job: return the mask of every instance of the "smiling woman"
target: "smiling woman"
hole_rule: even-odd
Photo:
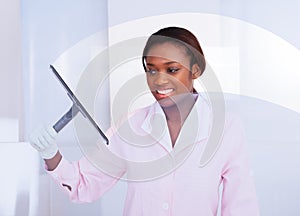
[[[121,178],[128,180],[128,190],[124,210],[124,215],[150,215],[200,215],[213,216],[217,215],[219,200],[223,216],[239,215],[254,216],[259,214],[254,185],[248,162],[244,133],[239,119],[223,112],[216,113],[208,98],[194,90],[193,81],[201,75],[205,68],[205,61],[202,50],[195,36],[186,29],[177,27],[166,27],[151,35],[146,44],[142,59],[147,76],[147,84],[157,102],[135,111],[121,122],[109,129],[107,133],[110,143],[109,147],[98,144],[98,150],[104,153],[103,157],[95,151],[90,157],[96,157],[104,166],[95,168],[89,155],[76,162],[70,163],[63,157],[59,151],[52,152],[52,147],[56,145],[54,131],[43,129],[31,136],[31,145],[41,153],[50,152],[52,157],[44,157],[48,173],[52,176],[62,190],[66,192],[72,201],[81,203],[94,201],[100,197],[107,191]],[[213,157],[209,163],[203,166],[199,166],[199,161],[205,148],[215,148]],[[225,121],[216,122],[223,127],[218,127],[214,121],[217,114],[224,114]],[[180,37],[187,36],[193,43],[187,43]],[[219,198],[219,187],[223,185],[222,196]],[[213,137],[216,130],[223,136]]]
[[[160,30],[152,35],[147,42],[143,54],[143,65],[147,75],[147,83],[154,97],[163,108],[167,119],[170,134],[172,142],[172,146],[174,146],[181,127],[189,113],[195,101],[193,97],[189,97],[190,94],[194,92],[193,81],[199,77],[205,69],[205,61],[202,49],[196,37],[189,31],[185,29],[177,27],[168,27]]]

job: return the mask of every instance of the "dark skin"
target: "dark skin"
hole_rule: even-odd
[[[152,47],[149,51],[146,59],[147,77],[147,83],[155,99],[159,102],[165,113],[172,143],[173,148],[182,126],[184,122],[191,110],[195,102],[194,98],[190,96],[193,91],[193,80],[198,78],[201,74],[201,70],[197,64],[190,66],[190,57],[187,56],[185,48],[167,42]]]
[[[54,157],[50,159],[44,159],[48,171],[53,171],[58,165],[62,158],[62,156],[59,151],[58,151]]]
[[[198,64],[190,65],[190,58],[186,53],[185,49],[179,46],[168,42],[154,46],[149,51],[146,59],[147,77],[147,82],[150,90],[155,98],[160,104],[163,109],[166,116],[167,122],[172,144],[174,146],[183,124],[191,110],[195,102],[195,100],[190,96],[193,91],[193,80],[197,79],[202,74]],[[49,171],[55,170],[62,158],[62,154],[58,151],[54,157],[50,159],[45,159],[46,166]]]

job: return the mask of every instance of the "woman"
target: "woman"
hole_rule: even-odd
[[[193,86],[193,81],[202,75],[206,65],[204,55],[197,39],[191,32],[183,28],[175,27],[168,27],[162,29],[150,36],[143,51],[143,63],[149,88],[156,100],[154,104],[136,111],[123,121],[108,131],[111,151],[128,162],[111,175],[107,174],[92,166],[86,158],[70,163],[59,153],[55,140],[56,132],[50,127],[40,130],[32,135],[30,139],[31,144],[38,150],[45,161],[48,172],[74,202],[90,202],[97,199],[113,186],[118,180],[124,176],[129,179],[127,196],[123,215],[179,215],[199,215],[208,216],[217,214],[219,201],[221,199],[221,211],[224,216],[259,215],[253,180],[248,166],[247,155],[243,131],[238,120],[226,113],[222,134],[218,139],[219,145],[212,158],[206,166],[198,166],[201,156],[209,144],[209,137],[214,129],[212,122],[213,116],[209,101],[203,96],[197,93]],[[145,163],[159,160],[159,166],[154,166],[150,169],[139,170],[130,165],[131,161]],[[219,189],[221,184],[222,186],[221,198]]]

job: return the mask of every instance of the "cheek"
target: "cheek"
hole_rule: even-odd
[[[147,76],[146,80],[147,82],[148,88],[151,90],[153,86],[153,80]]]
[[[191,76],[187,75],[187,76],[180,77],[178,78],[176,83],[178,84],[176,85],[182,89],[188,90],[190,91],[192,87],[193,89],[193,80]]]

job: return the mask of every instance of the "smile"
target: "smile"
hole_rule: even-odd
[[[174,91],[174,89],[166,89],[164,90],[157,90],[157,93],[164,95],[166,95]]]

